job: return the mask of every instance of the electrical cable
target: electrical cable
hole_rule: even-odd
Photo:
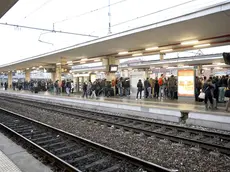
[[[111,28],[114,27],[124,24],[129,22],[143,18],[157,13],[165,11],[170,9],[184,5],[190,3],[194,1],[199,1],[197,0],[191,0],[187,1],[183,3],[179,4],[166,8],[165,8],[161,10],[156,11],[151,13],[146,14],[142,16],[137,17],[132,19],[127,20],[123,22],[118,23],[111,26]],[[95,31],[91,32],[92,33],[96,32],[97,31],[99,30],[93,30]],[[103,30],[105,29],[107,28],[103,28]]]
[[[45,33],[41,33],[38,40],[39,42],[52,45],[53,46],[55,44],[41,40],[42,35],[48,34],[53,32],[43,32]]]
[[[126,21],[115,24],[110,27],[113,27],[124,24],[129,22],[143,18],[157,13],[165,11],[170,9],[184,5],[190,3],[194,1],[198,1],[196,0],[189,0],[191,1],[187,1],[183,3],[172,6],[164,9],[160,10],[150,13],[137,17]]]
[[[0,23],[0,25],[4,25],[18,28],[22,28],[36,30],[51,32],[56,33],[67,34],[81,36],[91,37],[98,38],[98,36],[91,35],[87,34],[73,33],[74,32],[61,31],[61,30],[59,31],[52,29],[53,30],[49,29],[35,27],[27,26],[12,24],[4,23]]]
[[[40,6],[33,11],[31,12],[22,19],[25,19],[29,17],[29,16],[35,13],[45,6],[52,1],[54,0],[48,0],[46,1]]]
[[[116,5],[123,2],[128,1],[129,0],[122,0],[117,2],[116,2],[109,5],[104,6],[90,11],[80,14],[76,15],[77,16],[68,17],[65,19],[58,21],[54,22],[54,24],[61,23],[66,21],[71,20],[75,18],[77,18],[91,13],[101,10],[110,6]]]

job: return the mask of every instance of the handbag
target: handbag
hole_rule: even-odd
[[[205,93],[203,92],[201,92],[198,97],[200,98],[198,99],[205,99]]]
[[[225,97],[226,97],[230,98],[230,90],[226,90],[225,93]]]

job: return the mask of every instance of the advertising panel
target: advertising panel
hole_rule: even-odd
[[[181,96],[191,97],[193,96],[194,98],[195,84],[195,74],[193,69],[188,69],[184,70],[178,70],[178,95]]]

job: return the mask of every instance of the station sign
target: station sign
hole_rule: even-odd
[[[195,89],[195,71],[192,69],[187,69],[183,70],[178,70],[178,96],[190,97],[194,97]]]

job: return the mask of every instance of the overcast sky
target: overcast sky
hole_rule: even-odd
[[[97,9],[108,5],[108,0],[28,0],[20,0],[0,21],[0,23],[7,23],[30,26],[42,28],[52,29],[54,24],[55,30],[59,30],[85,34],[92,34],[98,36],[106,36],[108,33],[108,7],[101,10],[96,10]],[[185,13],[211,4],[220,2],[225,0],[194,0],[191,2],[188,0],[110,0],[111,4],[118,3],[115,5],[111,5],[112,33],[120,32],[129,29],[148,24]],[[0,25],[0,35],[1,57],[0,65],[36,55],[65,47],[89,40],[94,38],[54,33],[47,33],[41,36],[44,32],[19,28],[4,26]],[[124,22],[151,13],[186,2],[190,2],[189,3],[169,10],[156,13],[143,18],[122,24]],[[43,41],[51,43],[51,44],[42,43],[38,41],[39,37]],[[97,11],[80,16],[78,15],[92,11],[93,10]]]

